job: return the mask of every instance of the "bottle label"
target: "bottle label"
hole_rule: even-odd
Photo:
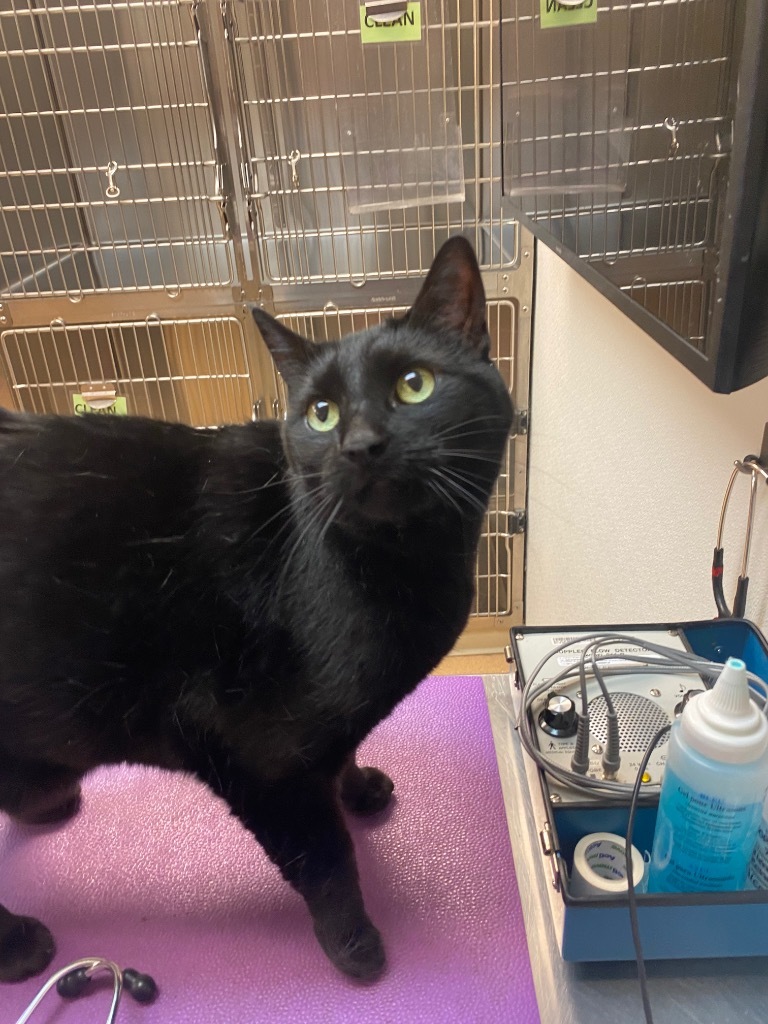
[[[667,767],[657,818],[650,877],[649,891],[683,892],[734,891],[744,888],[746,872],[762,810],[762,800],[751,803],[732,803],[695,790]]]
[[[755,847],[748,869],[747,878],[748,888],[755,889],[763,889],[768,888],[768,823],[764,818],[761,822]]]

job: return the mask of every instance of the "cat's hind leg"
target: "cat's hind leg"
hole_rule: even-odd
[[[43,971],[51,961],[55,952],[55,944],[52,936],[48,929],[36,919],[17,915],[0,906],[0,982],[11,982],[22,981]]]
[[[358,767],[354,752],[346,761],[338,777],[339,794],[344,807],[351,813],[362,816],[372,815],[381,811],[390,803],[394,787],[392,780],[382,771],[374,767]]]

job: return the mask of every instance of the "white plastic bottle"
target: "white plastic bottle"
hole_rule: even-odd
[[[768,721],[750,696],[744,661],[730,657],[712,688],[691,698],[671,730],[668,754],[659,805],[648,884],[648,892],[698,892],[731,891],[744,888],[748,865],[755,843],[768,783]]]

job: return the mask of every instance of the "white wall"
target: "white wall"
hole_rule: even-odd
[[[675,621],[715,615],[710,583],[710,567],[723,493],[734,459],[759,451],[768,411],[768,379],[727,397],[712,393],[546,247],[538,245],[532,376],[526,606],[526,623],[560,625]],[[751,560],[747,615],[768,633],[768,486],[760,485]],[[725,544],[726,594],[730,603],[740,562],[749,487],[745,476],[738,481],[731,500]]]

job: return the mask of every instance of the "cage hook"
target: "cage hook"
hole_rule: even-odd
[[[670,156],[675,156],[679,149],[679,141],[677,137],[678,128],[680,127],[680,123],[677,118],[667,116],[662,124],[671,134],[670,148],[669,153]]]
[[[106,189],[105,193],[108,198],[117,198],[120,194],[120,189],[114,182],[114,176],[118,168],[118,165],[116,161],[110,161],[107,166],[105,173],[108,181],[108,185]]]
[[[288,161],[291,168],[292,187],[297,190],[300,184],[297,169],[297,164],[301,158],[301,154],[299,150],[293,149],[288,156]]]

